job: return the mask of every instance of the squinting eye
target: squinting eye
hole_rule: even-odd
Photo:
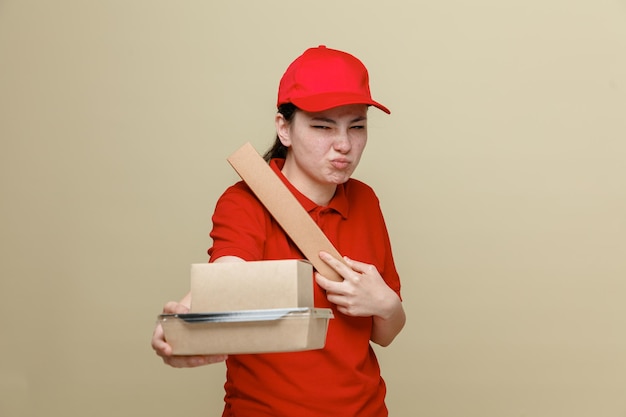
[[[363,125],[355,125],[357,126],[353,126],[350,128],[355,129],[364,129],[367,127]]]
[[[330,127],[321,125],[312,125],[313,128],[318,129],[330,129]]]

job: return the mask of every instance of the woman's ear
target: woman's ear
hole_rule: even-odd
[[[275,119],[275,123],[277,135],[283,146],[288,147],[291,145],[290,138],[290,124],[281,113],[277,113]]]

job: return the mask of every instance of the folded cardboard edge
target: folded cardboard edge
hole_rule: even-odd
[[[282,181],[277,176],[249,142],[248,142],[226,159],[251,189],[319,273],[329,279],[336,281],[342,281],[342,277],[338,273],[319,258],[319,252],[324,250],[343,263],[345,262],[340,254]]]

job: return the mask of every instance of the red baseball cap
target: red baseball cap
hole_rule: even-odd
[[[288,102],[305,111],[312,112],[322,111],[339,106],[353,104],[363,104],[372,105],[389,114],[391,110],[372,99],[369,86],[369,77],[367,69],[359,59],[348,53],[328,48],[323,45],[313,48],[309,48],[288,66],[280,82],[279,86],[277,107]]]

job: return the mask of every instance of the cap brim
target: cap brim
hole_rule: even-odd
[[[371,105],[379,109],[388,114],[391,113],[389,109],[383,105],[375,101],[368,97],[359,96],[352,94],[341,95],[343,94],[331,93],[333,94],[321,94],[313,96],[297,98],[292,98],[290,101],[297,107],[302,110],[309,112],[318,112],[345,105],[360,104]]]

